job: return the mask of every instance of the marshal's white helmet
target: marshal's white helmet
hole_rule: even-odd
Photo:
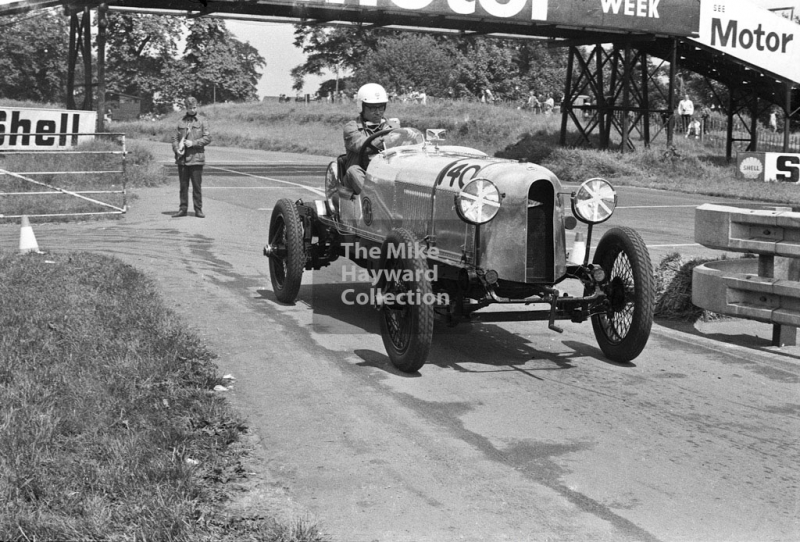
[[[359,112],[363,110],[363,104],[384,104],[388,103],[388,96],[385,90],[380,84],[368,83],[359,88],[357,95],[357,104]]]

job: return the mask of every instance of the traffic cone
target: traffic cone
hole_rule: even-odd
[[[38,246],[35,236],[27,215],[23,215],[22,218],[21,225],[19,249],[21,254],[30,253],[30,252],[41,253]]]
[[[583,264],[586,251],[586,244],[581,233],[580,232],[576,232],[574,241],[572,249],[570,253],[570,263],[576,264],[578,265]]]

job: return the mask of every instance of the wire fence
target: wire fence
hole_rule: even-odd
[[[674,137],[692,138],[701,139],[706,144],[716,148],[725,149],[727,140],[727,119],[720,116],[715,116],[705,119],[699,119],[698,131],[690,131],[688,126],[684,125],[680,117],[674,116]],[[788,147],[784,152],[784,135],[781,129],[774,131],[759,123],[756,128],[757,150],[761,152],[781,152],[800,153],[800,133],[789,133]],[[749,146],[751,138],[750,127],[740,120],[734,120],[732,132],[733,146],[736,151],[744,151]],[[651,114],[649,118],[650,124],[651,138],[655,139],[666,138],[666,120],[662,114]],[[632,140],[643,133],[643,119],[630,117],[629,129]],[[618,111],[615,115],[618,126],[622,126],[622,113]]]

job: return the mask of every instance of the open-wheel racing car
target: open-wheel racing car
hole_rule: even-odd
[[[596,340],[606,357],[621,364],[639,356],[649,337],[653,318],[655,286],[649,253],[639,233],[628,227],[612,227],[603,235],[589,263],[592,227],[610,218],[617,203],[616,191],[606,180],[590,178],[573,191],[565,191],[555,174],[536,164],[489,157],[478,150],[444,144],[443,131],[427,130],[427,137],[414,128],[399,128],[375,133],[364,145],[358,160],[367,173],[363,185],[346,187],[343,156],[329,165],[325,177],[325,199],[309,202],[280,199],[273,209],[264,254],[268,259],[272,286],[279,302],[293,303],[298,295],[304,270],[318,270],[343,256],[353,262],[371,279],[371,293],[361,297],[379,310],[382,338],[391,362],[402,372],[416,372],[427,362],[436,316],[450,326],[468,320],[491,321],[548,320],[550,329],[561,333],[554,321],[567,319],[577,323],[591,319]],[[568,255],[565,230],[575,228],[579,220],[587,225],[585,253]],[[580,282],[572,296],[555,287],[569,278]],[[477,311],[496,304],[510,305],[502,310]],[[571,214],[565,210],[563,196],[571,202]]]

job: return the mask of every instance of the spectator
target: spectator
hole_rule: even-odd
[[[769,120],[769,128],[771,132],[777,132],[777,114],[774,108],[770,111]]]
[[[533,90],[530,90],[528,98],[525,107],[535,112],[535,113],[539,113],[541,108],[541,104],[537,98]]]
[[[548,95],[548,96],[544,103],[544,112],[548,115],[552,113],[555,105],[554,97],[553,99],[552,95]]]
[[[711,110],[706,104],[701,110],[701,114],[702,134],[704,135],[709,133],[710,129],[710,122]]]
[[[425,88],[423,86],[420,91],[418,97],[418,102],[422,105],[426,105],[427,103],[427,96]]]
[[[691,118],[688,125],[685,137],[686,138],[694,137],[696,139],[700,139],[701,130],[701,126],[700,121],[694,118]]]
[[[688,130],[689,123],[690,123],[694,114],[694,105],[688,94],[686,94],[683,100],[680,101],[678,105],[678,113],[681,117],[682,121],[682,130]]]

